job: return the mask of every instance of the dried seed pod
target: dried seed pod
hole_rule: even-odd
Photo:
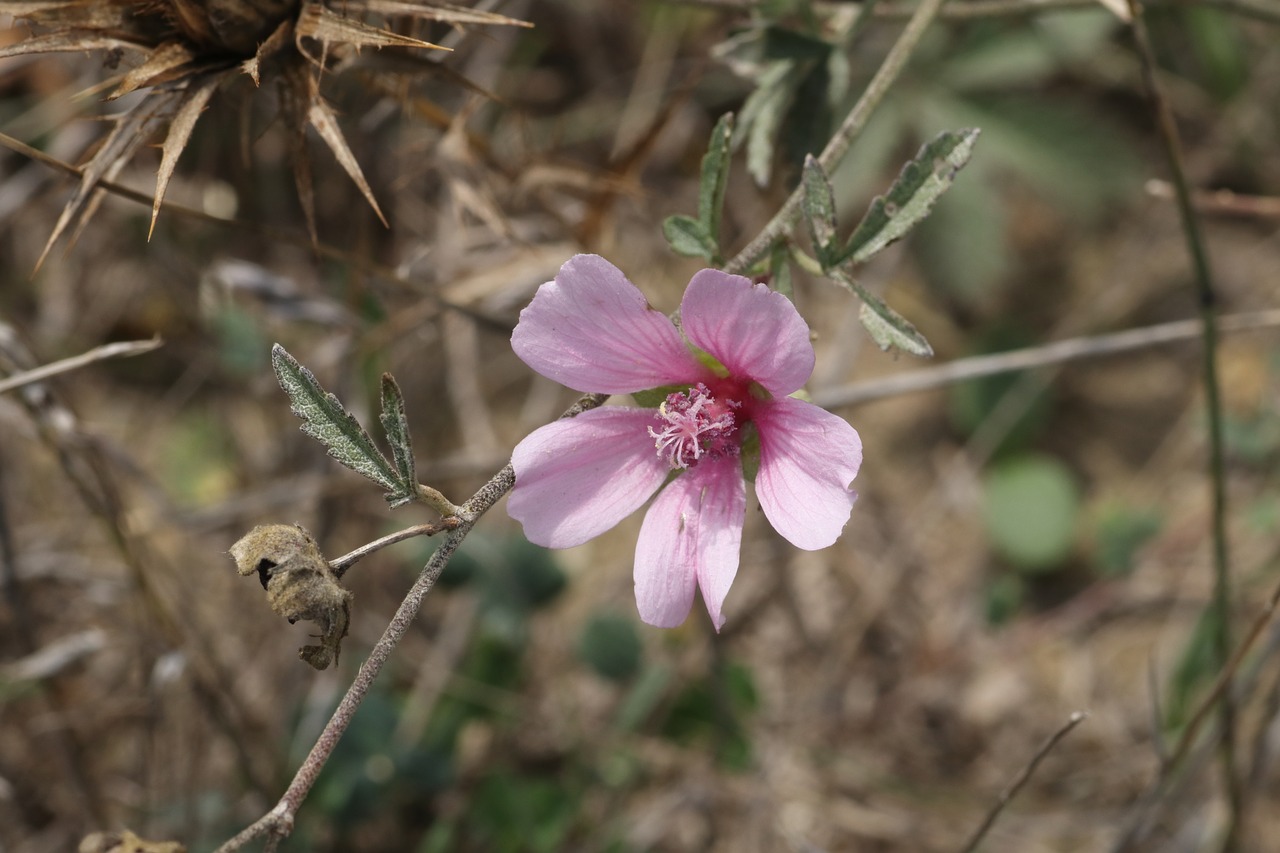
[[[299,651],[299,657],[315,668],[323,670],[338,659],[341,642],[348,632],[352,594],[339,583],[311,534],[299,525],[274,524],[257,526],[234,544],[230,550],[241,576],[257,575],[267,594],[271,608],[292,623],[301,620],[316,622],[321,631],[319,645],[304,646]]]

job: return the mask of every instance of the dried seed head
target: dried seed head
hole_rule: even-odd
[[[299,657],[317,669],[325,669],[339,658],[341,640],[347,635],[352,594],[341,586],[311,534],[299,525],[274,524],[255,527],[231,547],[230,553],[236,563],[239,574],[247,576],[256,574],[267,594],[269,604],[275,612],[292,623],[302,620],[315,622],[321,630],[319,645],[304,646],[299,651]]]

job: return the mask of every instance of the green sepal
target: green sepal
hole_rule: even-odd
[[[631,397],[641,408],[658,408],[671,393],[681,393],[688,390],[688,385],[675,384],[663,386],[632,393]]]

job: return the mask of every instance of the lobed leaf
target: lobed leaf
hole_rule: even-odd
[[[392,494],[402,494],[405,488],[396,471],[376,447],[370,436],[334,395],[325,391],[309,370],[299,364],[278,342],[272,349],[272,364],[281,387],[290,399],[293,413],[303,421],[302,431],[321,442],[335,460],[378,484]]]
[[[417,484],[416,468],[403,396],[394,378],[388,372],[381,376],[381,407],[380,420],[392,451],[392,458],[404,488],[396,494],[387,495],[392,509],[412,501]]]
[[[861,222],[855,229],[844,249],[831,261],[831,267],[849,260],[860,264],[905,234],[928,214],[937,198],[951,186],[959,170],[967,163],[980,131],[976,127],[964,130],[945,132],[923,147],[914,159],[908,162],[886,194],[875,199]]]

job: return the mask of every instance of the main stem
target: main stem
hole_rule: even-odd
[[[425,597],[431,590],[451,557],[483,514],[511,489],[515,482],[513,467],[509,464],[496,474],[459,509],[457,527],[450,531],[423,569],[368,657],[279,802],[271,811],[218,848],[214,853],[232,853],[257,838],[270,835],[266,850],[273,850],[278,842],[292,831],[295,814],[305,799],[379,673],[415,618]],[[588,394],[580,398],[561,418],[570,418],[602,404],[608,395]]]
[[[1230,580],[1226,523],[1226,501],[1220,385],[1217,368],[1218,329],[1217,304],[1208,258],[1193,205],[1174,117],[1156,79],[1155,64],[1141,4],[1136,0],[1129,0],[1135,41],[1142,63],[1143,74],[1157,119],[1160,135],[1168,162],[1185,239],[1191,258],[1202,326],[1202,370],[1206,399],[1209,440],[1208,468],[1211,486],[1212,518],[1214,651],[1219,666],[1225,669],[1231,654],[1230,618]],[[1230,811],[1230,817],[1222,848],[1225,853],[1238,849],[1245,805],[1243,789],[1236,770],[1236,709],[1229,681],[1222,690],[1219,706],[1221,725],[1220,757]]]

